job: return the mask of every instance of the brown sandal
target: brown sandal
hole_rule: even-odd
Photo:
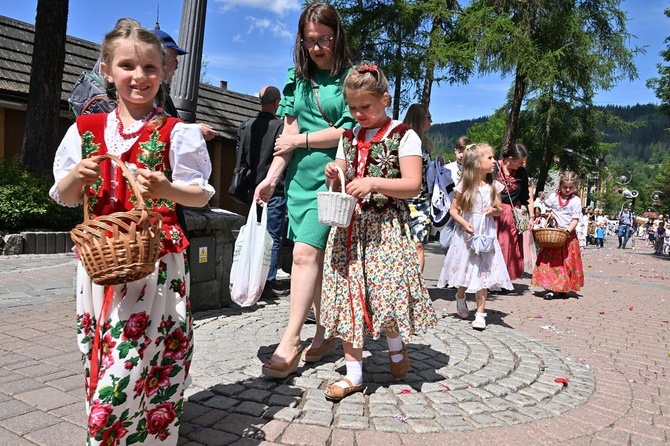
[[[397,380],[403,380],[408,372],[409,366],[409,358],[407,352],[407,348],[404,343],[401,351],[389,351],[389,357],[390,369],[392,376]],[[398,362],[393,362],[392,356],[402,354],[404,359]]]
[[[358,392],[363,391],[364,386],[362,382],[358,385],[354,386],[350,380],[344,377],[343,377],[338,380],[328,385],[324,391],[326,398],[336,402],[341,400],[350,394]],[[345,382],[349,386],[344,388],[336,384],[339,382]]]
[[[276,362],[271,359],[264,363],[262,369],[262,373],[267,377],[277,379],[282,379],[295,372],[298,367],[303,346],[299,345],[295,347],[294,354],[284,362]]]
[[[333,355],[335,352],[337,338],[329,338],[323,342],[321,346],[317,348],[311,346],[307,349],[304,352],[303,358],[305,362],[311,363],[321,361],[322,358]]]

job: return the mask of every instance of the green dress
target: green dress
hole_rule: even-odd
[[[287,198],[288,227],[287,237],[295,242],[305,243],[320,249],[325,249],[330,227],[322,224],[318,220],[316,192],[326,191],[324,168],[327,163],[334,160],[337,146],[331,148],[307,150],[304,146],[296,148],[286,171],[285,190]],[[311,81],[295,77],[295,68],[289,68],[283,92],[283,97],[277,114],[282,117],[288,115],[296,117],[300,133],[313,132],[329,127],[321,113],[315,101]],[[352,128],[355,123],[346,104],[341,87],[348,70],[335,77],[329,77],[330,71],[316,69],[315,80],[319,93],[319,102],[325,114],[335,127],[347,129]]]

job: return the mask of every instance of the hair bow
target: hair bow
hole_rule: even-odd
[[[471,150],[475,148],[476,148],[476,144],[472,143],[474,144],[470,144],[465,147],[465,150]]]
[[[377,73],[378,69],[376,65],[362,65],[357,68],[357,72],[361,74],[366,73]]]

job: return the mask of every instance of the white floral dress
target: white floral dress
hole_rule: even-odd
[[[175,203],[148,199],[163,215],[162,251],[153,273],[146,278],[109,288],[94,284],[79,261],[76,277],[77,342],[84,361],[87,422],[87,445],[128,444],[149,444],[176,445],[183,407],[183,396],[193,350],[193,330],[189,298],[189,273],[184,251],[188,244],[171,210]],[[126,139],[119,136],[114,112],[106,116],[94,115],[80,118],[89,119],[86,125],[79,121],[69,129],[57,151],[54,163],[55,183],[49,194],[62,205],[57,184],[85,156],[110,153],[126,159],[147,161],[137,165],[149,166],[157,162],[174,183],[198,185],[213,195],[214,189],[207,183],[212,167],[198,126],[172,122],[160,131],[147,128],[135,137]],[[130,197],[116,167],[109,161],[104,161],[101,181],[90,187],[92,207],[99,210],[101,205],[113,208],[126,206]],[[97,378],[93,376],[96,362],[99,366]],[[93,129],[80,135],[80,130]]]
[[[456,229],[450,246],[445,258],[438,282],[438,287],[466,287],[466,293],[474,293],[480,290],[485,289],[497,291],[503,288],[510,290],[514,289],[507,270],[497,237],[494,241],[494,247],[492,251],[477,254],[469,248],[468,240],[470,236],[460,224],[456,224]],[[477,224],[491,203],[491,185],[480,186],[478,193],[474,196],[472,209],[464,213],[463,217],[477,228]],[[486,217],[485,227],[489,230],[494,224],[494,217]],[[462,192],[462,182],[454,188],[457,192]],[[495,182],[499,192],[502,188],[502,184]]]

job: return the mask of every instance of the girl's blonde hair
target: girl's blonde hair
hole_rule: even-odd
[[[345,98],[352,93],[364,91],[381,97],[387,107],[390,105],[390,96],[388,92],[389,88],[388,80],[380,68],[368,61],[362,61],[361,63],[353,67],[344,80],[344,86],[343,91]]]
[[[494,185],[494,178],[493,173],[487,173],[483,179],[480,177],[481,169],[481,161],[487,149],[493,153],[492,147],[486,143],[478,143],[476,144],[471,144],[466,147],[464,152],[462,166],[463,166],[461,182],[462,186],[462,192],[458,203],[461,210],[466,211],[472,209],[472,204],[480,186],[482,180],[491,186],[491,201],[493,206],[499,206],[500,202],[500,197],[498,192]]]
[[[410,105],[404,118],[403,123],[409,125],[417,133],[421,140],[425,152],[432,153],[434,148],[433,144],[429,137],[425,134],[424,127],[425,119],[429,112],[425,105],[419,103]]]
[[[573,171],[567,170],[559,173],[558,178],[558,185],[559,189],[564,183],[568,182],[572,182],[575,188],[575,195],[579,195],[577,193],[580,183],[580,179],[577,173]]]
[[[106,34],[101,44],[101,60],[109,67],[113,65],[114,54],[120,40],[129,40],[138,45],[144,45],[156,51],[160,56],[163,70],[166,64],[166,56],[165,49],[161,40],[153,33],[149,30],[143,27],[136,20],[129,18],[121,18],[116,23],[114,29]],[[156,128],[160,128],[165,121],[166,117],[164,113],[160,113],[149,123]],[[165,92],[161,85],[156,95],[155,101],[159,107],[163,107],[165,99]],[[118,100],[115,86],[107,81],[107,93],[110,98],[114,100]]]

